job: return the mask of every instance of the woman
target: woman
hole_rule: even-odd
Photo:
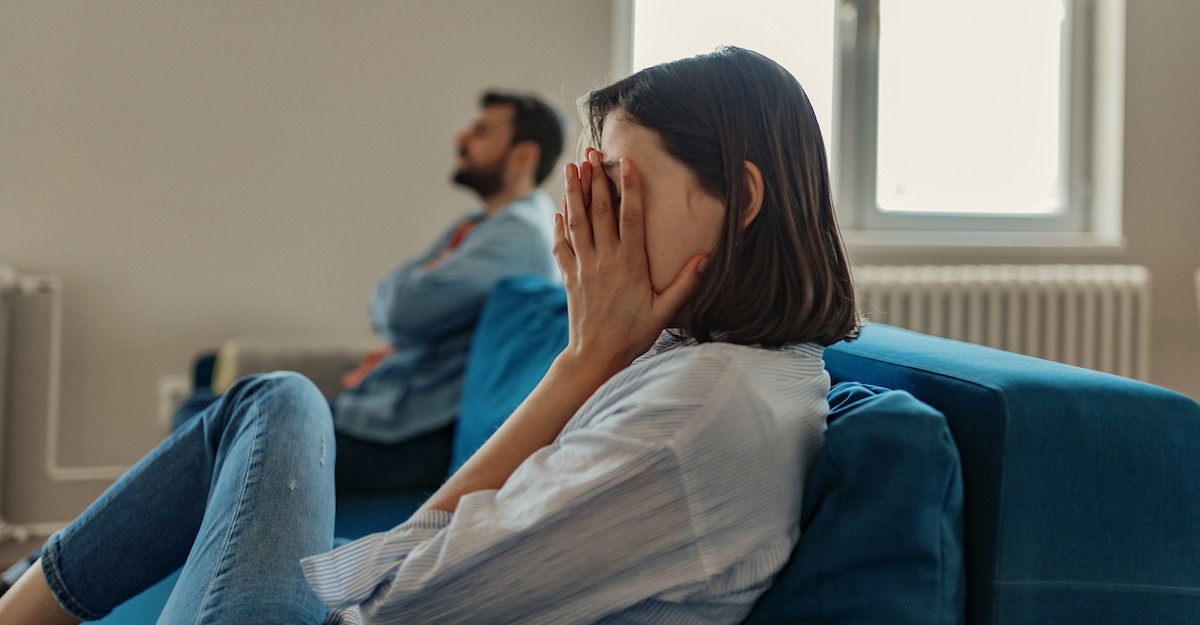
[[[539,385],[491,439],[404,524],[328,552],[332,536],[332,448],[326,408],[309,384],[287,373],[247,379],[190,425],[164,442],[75,522],[48,542],[43,559],[0,602],[0,621],[71,623],[103,614],[185,561],[182,575],[161,622],[287,622],[456,623],[739,622],[783,565],[796,542],[802,485],[823,439],[828,377],[823,368],[822,347],[855,335],[857,325],[849,270],[832,209],[823,143],[811,105],[793,77],[769,59],[743,49],[727,49],[650,68],[585,97],[583,107],[598,145],[580,165],[567,165],[563,214],[557,215],[555,252],[568,294],[570,339]],[[193,535],[151,539],[158,523],[196,528]]]

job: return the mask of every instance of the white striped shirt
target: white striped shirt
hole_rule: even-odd
[[[332,611],[326,623],[437,624],[735,623],[743,619],[789,556],[799,534],[798,521],[804,480],[823,442],[829,382],[822,360],[823,348],[810,344],[770,349],[715,343],[681,342],[665,334],[652,350],[601,387],[577,412],[554,443],[529,456],[500,489],[464,495],[455,512],[425,511],[389,531],[369,536],[301,562],[309,583]]]

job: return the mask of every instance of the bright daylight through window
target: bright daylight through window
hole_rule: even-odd
[[[861,230],[939,230],[1081,231],[1087,229],[1088,68],[1088,0],[707,0],[635,0],[632,5],[632,70],[729,44],[755,49],[773,58],[795,75],[810,96],[826,138],[844,227]]]

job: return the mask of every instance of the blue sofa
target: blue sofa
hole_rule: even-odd
[[[868,325],[859,340],[827,349],[826,366],[835,384],[826,447],[807,484],[801,538],[791,561],[746,623],[882,623],[1057,624],[1200,623],[1200,453],[1200,405],[1186,397],[1152,385],[974,345],[945,340],[882,325]],[[560,288],[532,277],[517,277],[499,285],[484,309],[470,357],[455,455],[460,463],[534,386],[566,339],[565,300]],[[383,530],[402,521],[422,500],[423,492],[341,498],[338,502],[337,533],[348,538]],[[170,577],[101,621],[113,624],[153,623],[174,581]]]

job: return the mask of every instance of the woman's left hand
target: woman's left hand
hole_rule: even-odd
[[[647,350],[695,290],[707,261],[707,255],[698,255],[685,265],[669,286],[661,292],[654,292],[651,282],[645,238],[641,180],[633,162],[627,158],[620,159],[620,179],[621,199],[618,207],[612,199],[600,152],[588,149],[586,160],[579,165],[569,164],[566,168],[565,214],[556,215],[554,254],[562,273],[568,296],[569,342],[564,353],[592,366],[599,366],[610,377]]]

